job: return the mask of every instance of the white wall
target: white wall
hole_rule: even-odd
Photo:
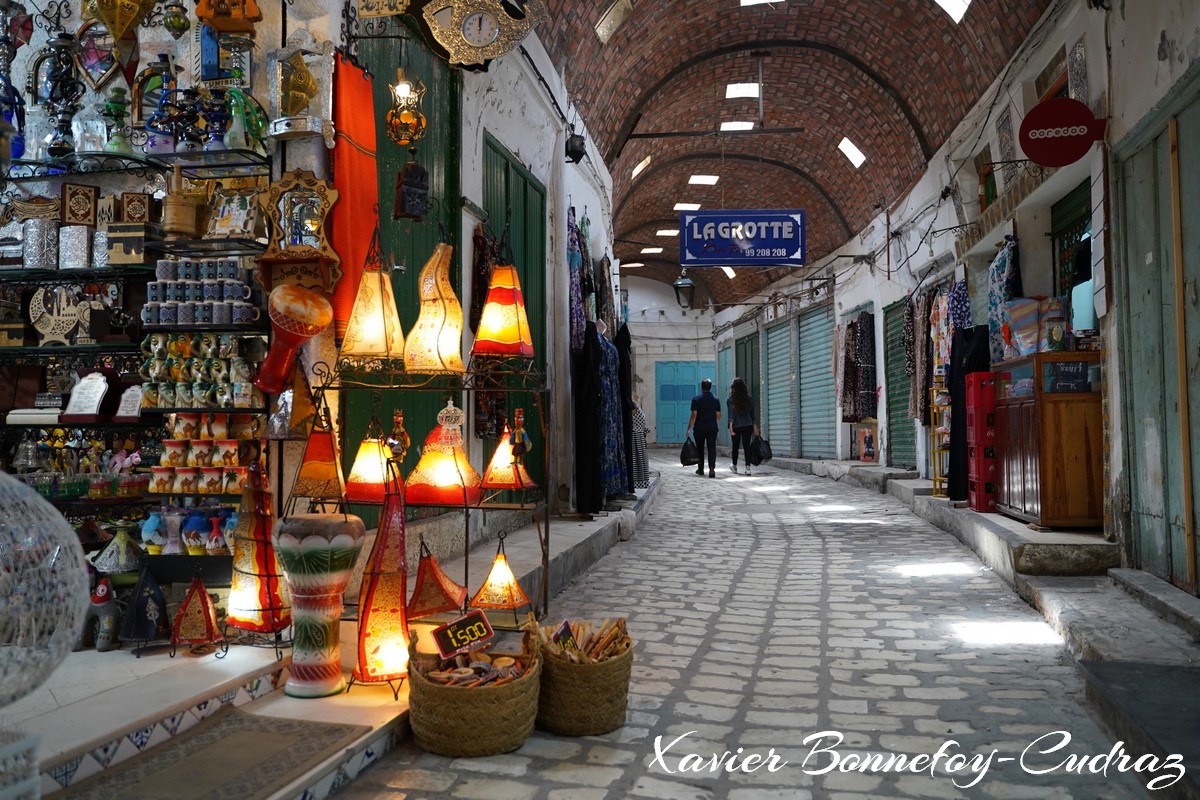
[[[1192,0],[1156,0],[1146,3],[1125,0],[1114,4],[1114,10],[1109,16],[1109,36],[1112,48],[1111,95],[1112,118],[1109,125],[1108,140],[1112,144],[1121,140],[1154,106],[1200,57],[1200,4]],[[1146,13],[1145,5],[1153,8],[1153,13]]]

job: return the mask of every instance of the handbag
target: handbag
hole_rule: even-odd
[[[760,462],[762,463],[769,462],[773,457],[773,452],[771,447],[769,441],[764,438],[758,438],[758,447]]]
[[[683,444],[680,454],[681,465],[686,466],[693,466],[699,463],[699,452],[697,447],[692,438],[688,436]]]
[[[768,441],[762,438],[758,435],[754,435],[751,441],[748,454],[748,459],[750,466],[758,466],[772,458],[773,454]]]

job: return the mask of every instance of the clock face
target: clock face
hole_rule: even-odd
[[[476,47],[486,47],[496,40],[499,34],[499,24],[496,17],[486,11],[476,11],[469,14],[464,18],[461,28],[462,36],[467,43]]]

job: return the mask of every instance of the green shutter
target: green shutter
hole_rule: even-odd
[[[915,421],[908,416],[908,403],[911,381],[905,370],[906,357],[903,338],[905,301],[900,301],[884,309],[885,339],[885,376],[887,411],[887,451],[890,465],[912,467],[916,465],[916,442]]]
[[[832,366],[834,325],[831,306],[827,303],[803,312],[799,318],[799,355],[798,378],[800,393],[798,401],[799,411],[799,455],[803,458],[836,458],[836,408],[834,375]]]
[[[794,435],[795,429],[794,413],[795,407],[791,347],[791,324],[786,322],[767,329],[764,336],[766,349],[766,381],[764,386],[765,406],[763,423],[760,427],[765,437],[771,442],[773,452],[789,458],[795,451]]]
[[[732,347],[727,346],[718,350],[717,369],[717,386],[719,390],[717,396],[724,399],[722,395],[726,395],[734,377],[734,353]],[[722,425],[719,430],[718,438],[720,445],[731,446],[731,439],[727,425]]]

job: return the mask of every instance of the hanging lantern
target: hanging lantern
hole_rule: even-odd
[[[315,414],[313,427],[306,443],[304,453],[291,492],[291,502],[300,497],[310,498],[314,504],[327,503],[340,503],[345,493],[345,485],[336,437],[332,430],[328,406],[322,401]]]
[[[461,610],[468,593],[466,588],[458,584],[446,575],[422,538],[420,545],[420,558],[415,589],[406,609],[408,619],[415,619],[445,612]]]
[[[205,645],[217,641],[220,637],[217,624],[216,608],[202,580],[198,576],[192,580],[188,591],[175,616],[171,638],[172,645],[195,647]]]
[[[354,368],[362,363],[359,359],[398,361],[398,366],[403,369],[404,340],[392,287],[391,272],[385,268],[379,255],[379,227],[374,232],[365,267],[360,278],[356,298],[339,354],[341,368]]]
[[[417,321],[406,339],[404,354],[406,371],[415,374],[464,374],[465,370],[461,355],[461,341],[463,326],[462,309],[450,283],[449,272],[453,248],[445,243],[439,243],[419,276],[419,288],[422,303]]]
[[[505,425],[500,441],[486,470],[481,484],[486,489],[509,490],[523,490],[537,487],[522,462],[528,449],[529,438],[524,429],[523,409],[516,409],[514,418],[515,430]]]
[[[534,354],[529,324],[517,272],[513,264],[498,264],[493,267],[487,296],[471,351],[471,356],[505,357],[516,356],[531,358]]]
[[[405,501],[410,505],[477,505],[482,498],[481,478],[470,464],[464,451],[461,430],[465,414],[450,401],[438,415],[438,423],[427,437],[419,462],[409,475],[405,485]]]
[[[406,77],[402,67],[397,67],[396,84],[389,84],[392,105],[386,116],[386,131],[389,139],[401,146],[407,146],[423,139],[426,131],[427,120],[422,111],[422,103],[426,88],[419,77]]]
[[[514,611],[524,605],[532,605],[517,581],[508,563],[504,547],[504,540],[507,534],[502,532],[499,536],[497,553],[487,579],[469,603],[471,607],[510,610]]]
[[[272,498],[261,464],[250,465],[246,486],[239,509],[237,527],[227,538],[232,549],[233,570],[228,602],[227,624],[237,628],[258,633],[276,633],[291,625],[291,600],[271,538],[272,528]]]
[[[367,430],[359,447],[349,476],[346,482],[346,497],[348,501],[360,503],[383,503],[385,498],[385,490],[388,477],[388,464],[391,457],[391,450],[387,445],[381,423],[377,415],[380,396],[375,394],[375,410],[368,424]]]
[[[407,676],[409,634],[405,605],[407,593],[406,570],[405,513],[403,491],[397,468],[393,461],[388,489],[374,544],[365,567],[359,596],[358,615],[359,623],[357,664],[353,672],[354,680],[364,682],[387,682]]]
[[[162,22],[164,27],[174,40],[178,40],[190,29],[191,25],[185,6],[178,0],[169,0],[164,4]]]

